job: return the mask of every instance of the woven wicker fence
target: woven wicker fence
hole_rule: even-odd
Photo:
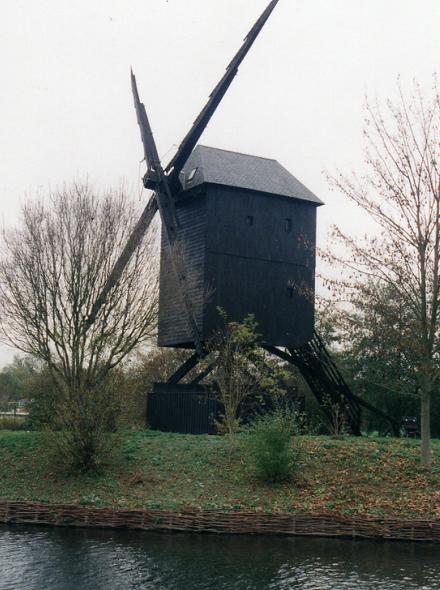
[[[165,531],[199,532],[208,533],[319,536],[420,541],[440,541],[440,521],[387,519],[364,517],[345,517],[334,515],[267,514],[247,511],[228,512],[185,510],[175,512],[152,510],[133,510],[87,507],[71,505],[48,505],[20,502],[0,502],[0,523],[12,523],[103,528],[114,528]]]

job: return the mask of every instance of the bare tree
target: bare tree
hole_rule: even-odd
[[[371,216],[378,226],[378,233],[362,240],[345,235],[339,228],[334,228],[334,237],[346,246],[345,255],[332,255],[330,259],[339,261],[347,270],[344,281],[338,281],[336,286],[346,292],[368,293],[372,285],[390,288],[406,308],[405,325],[400,327],[401,345],[406,347],[408,357],[414,360],[414,374],[421,400],[421,459],[424,464],[430,463],[430,402],[439,385],[439,302],[440,224],[440,96],[435,78],[432,96],[425,98],[418,84],[414,82],[414,89],[410,96],[406,96],[399,85],[399,100],[395,103],[387,100],[385,112],[378,103],[366,105],[367,114],[364,134],[367,142],[366,157],[367,172],[363,177],[338,175],[331,178],[332,184]]]
[[[152,337],[156,328],[158,290],[154,235],[149,235],[139,244],[118,282],[108,294],[93,323],[88,321],[92,309],[137,219],[137,212],[122,190],[98,196],[88,184],[77,183],[52,194],[46,202],[42,200],[25,204],[22,209],[20,224],[16,229],[4,231],[0,267],[0,327],[2,339],[13,346],[44,361],[47,365],[59,390],[84,416],[91,407],[86,408],[87,402],[106,382],[110,373],[136,346]]]

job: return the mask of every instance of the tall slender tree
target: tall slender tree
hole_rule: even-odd
[[[333,286],[348,292],[368,295],[372,285],[387,287],[407,310],[399,316],[404,323],[400,328],[400,344],[414,363],[414,375],[421,401],[421,462],[428,465],[431,459],[430,440],[430,413],[431,399],[438,389],[440,374],[439,359],[440,243],[440,97],[437,81],[435,77],[432,92],[428,98],[415,81],[411,94],[404,93],[399,83],[399,99],[395,102],[388,100],[384,108],[378,103],[367,102],[364,134],[366,141],[366,172],[361,176],[353,174],[349,176],[340,173],[330,178],[332,185],[367,213],[375,221],[378,232],[362,240],[345,234],[338,228],[334,228],[333,235],[336,241],[345,245],[345,254],[330,254],[330,259],[340,262],[346,271],[343,280],[333,281]]]

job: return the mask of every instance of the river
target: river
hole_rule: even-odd
[[[440,589],[440,549],[439,545],[307,538],[224,536],[175,534],[169,535],[139,532],[31,527],[17,526],[12,527],[0,526],[0,590],[239,590],[286,589],[317,590],[372,589],[427,590]]]

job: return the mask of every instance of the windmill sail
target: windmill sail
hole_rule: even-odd
[[[141,129],[141,135],[144,145],[145,154],[148,159],[149,167],[146,177],[150,186],[155,186],[155,197],[159,210],[162,222],[162,229],[168,245],[173,270],[176,277],[186,311],[187,319],[192,339],[199,356],[203,356],[203,348],[191,300],[188,295],[187,282],[188,274],[186,270],[183,256],[180,251],[177,238],[178,222],[173,199],[167,179],[160,162],[151,128],[145,110],[144,105],[140,102],[135,78],[132,72],[132,85],[135,104],[138,115],[138,122]]]
[[[86,330],[92,325],[105,301],[108,294],[117,284],[132,255],[143,238],[154,216],[155,212],[159,209],[174,268],[186,309],[191,332],[197,353],[203,355],[199,332],[186,286],[187,277],[182,254],[178,252],[177,241],[178,219],[174,208],[175,192],[180,190],[178,177],[181,170],[237,73],[238,69],[279,0],[272,0],[246,37],[243,44],[227,68],[226,72],[211,94],[208,101],[180,145],[177,152],[164,171],[161,165],[153,135],[144,104],[140,100],[135,77],[131,71],[131,79],[134,102],[148,169],[143,185],[155,191],[108,278],[85,324]]]
[[[194,148],[214,113],[231,84],[237,73],[240,66],[275,7],[280,0],[272,0],[250,31],[246,37],[243,44],[228,66],[224,75],[212,92],[207,103],[194,122],[190,130],[181,143],[177,152],[166,168],[166,172],[175,178],[177,178],[186,161]]]

